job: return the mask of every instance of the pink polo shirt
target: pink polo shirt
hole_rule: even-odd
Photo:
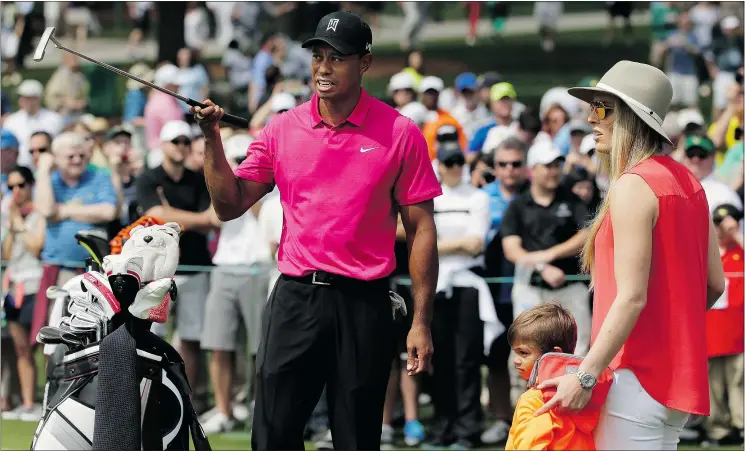
[[[318,97],[273,118],[249,147],[247,157],[235,171],[237,177],[263,183],[275,183],[279,189],[284,219],[278,258],[280,272],[290,276],[302,276],[318,270],[363,280],[371,280],[388,276],[395,268],[394,247],[398,205],[409,205],[432,199],[442,193],[429,159],[426,141],[415,124],[384,103],[372,97],[363,89],[359,102],[345,122],[335,128],[326,124],[318,112]]]

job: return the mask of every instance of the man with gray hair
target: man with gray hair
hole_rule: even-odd
[[[63,132],[52,141],[52,151],[39,154],[34,195],[34,204],[39,213],[47,219],[46,237],[41,256],[44,263],[44,269],[38,293],[45,293],[49,285],[62,285],[74,276],[88,254],[85,249],[78,245],[74,237],[77,232],[83,230],[95,230],[100,232],[102,237],[106,238],[105,226],[117,216],[117,197],[108,173],[89,166],[91,156],[87,149],[87,143],[84,137],[74,132]],[[35,306],[31,335],[33,340],[40,328],[46,325],[47,320],[48,302],[38,301]]]

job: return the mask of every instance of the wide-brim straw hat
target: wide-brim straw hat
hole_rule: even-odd
[[[665,132],[662,125],[669,109],[673,94],[673,89],[670,81],[666,75],[659,69],[650,65],[624,60],[617,63],[603,75],[594,87],[575,87],[568,90],[569,94],[589,103],[593,100],[596,93],[607,93],[620,99],[640,118],[656,132],[672,145],[672,141]]]

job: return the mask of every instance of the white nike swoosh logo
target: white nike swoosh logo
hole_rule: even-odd
[[[360,152],[363,153],[379,148],[379,146],[375,146],[375,147],[366,148],[362,147],[360,148]]]

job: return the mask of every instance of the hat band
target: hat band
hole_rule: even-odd
[[[603,83],[597,83],[595,88],[599,88],[617,96],[623,100],[628,104],[632,105],[644,111],[648,114],[661,126],[663,122],[662,118],[648,107],[625,94]]]

